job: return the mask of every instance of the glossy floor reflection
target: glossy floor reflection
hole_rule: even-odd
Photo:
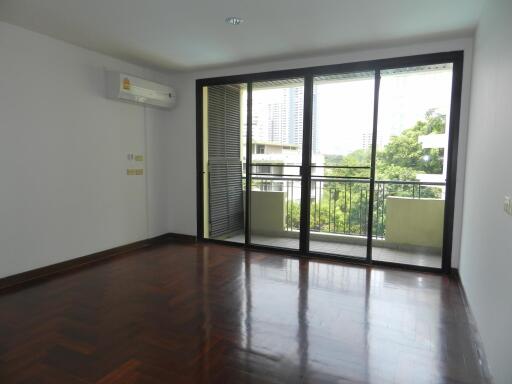
[[[474,338],[457,283],[448,277],[387,269],[370,268],[306,260],[218,245],[168,244],[145,249],[20,290],[0,295],[0,382],[7,383],[412,383],[484,383],[474,346]]]
[[[416,266],[420,266],[440,269],[442,265],[442,255],[425,251],[420,249],[413,251],[401,250],[393,248],[380,247],[374,244],[371,257],[375,260]],[[340,255],[366,259],[367,250],[365,245],[348,244],[343,242],[312,240],[310,242],[310,251],[315,252],[324,253],[336,256]],[[292,249],[296,250],[299,249],[299,238],[271,236],[252,235],[251,240],[254,245],[260,245]],[[245,235],[239,234],[223,240],[244,244],[245,242]]]

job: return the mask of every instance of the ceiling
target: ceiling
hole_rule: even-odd
[[[215,0],[0,0],[0,20],[51,36],[87,48],[139,64],[166,70],[186,70],[275,59],[299,57],[317,53],[330,53],[343,50],[387,44],[410,43],[432,39],[470,35],[476,26],[484,0]],[[240,16],[246,21],[238,26],[228,25],[223,21],[229,16]]]

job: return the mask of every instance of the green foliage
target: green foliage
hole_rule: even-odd
[[[404,130],[400,135],[392,137],[387,145],[376,153],[376,179],[381,180],[403,180],[411,181],[416,180],[416,175],[421,173],[436,174],[442,173],[443,161],[443,149],[423,149],[418,137],[434,133],[443,133],[445,128],[446,116],[437,114],[432,110],[427,113],[424,121],[419,121],[411,128]],[[347,167],[369,167],[371,162],[371,149],[359,149],[345,156],[337,155],[326,155],[325,160],[326,165],[333,165]],[[324,172],[326,176],[363,177],[368,177],[369,169],[360,169],[356,168],[346,169],[328,169]]]
[[[384,236],[385,210],[382,201],[388,196],[418,197],[420,193],[422,198],[441,198],[441,189],[434,187],[422,187],[421,191],[411,184],[386,184],[378,182],[384,180],[407,181],[416,181],[416,174],[441,174],[443,165],[443,149],[423,149],[418,136],[434,133],[444,133],[447,117],[430,110],[423,121],[419,121],[412,127],[403,131],[400,135],[392,137],[386,146],[376,152],[376,177],[374,217],[374,227],[377,234]],[[369,183],[355,180],[351,183],[331,181],[322,182],[321,192],[317,190],[317,196],[312,195],[310,224],[312,230],[317,231],[365,235],[368,214],[367,209],[369,194]],[[346,168],[325,168],[325,175],[367,179],[370,175],[371,149],[359,149],[345,156],[329,155],[325,157],[325,165],[348,167]],[[300,225],[300,202],[292,202],[291,207],[294,216],[288,215],[288,226],[297,230]],[[366,168],[349,168],[351,167],[368,167]]]
[[[416,180],[416,174],[438,174],[442,173],[443,161],[443,149],[423,149],[419,140],[419,136],[434,133],[443,133],[446,121],[446,116],[437,114],[433,110],[426,113],[425,121],[418,121],[414,127],[405,130],[398,136],[394,136],[385,147],[376,153],[376,163],[377,179],[386,180]]]
[[[348,167],[346,168],[327,168],[325,172],[326,176],[358,177],[365,178],[369,178],[369,169],[371,161],[371,150],[359,149],[345,156],[337,155],[325,155],[325,164],[329,166],[337,166]],[[368,168],[358,168],[356,167],[366,167]],[[349,167],[354,167],[356,168],[347,168]]]

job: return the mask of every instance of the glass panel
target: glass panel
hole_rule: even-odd
[[[310,251],[362,258],[366,258],[367,250],[369,192],[373,123],[375,72],[354,73],[315,77],[313,91],[312,168],[310,230]]]
[[[208,238],[245,243],[245,207],[244,198],[245,178],[243,166],[246,151],[245,146],[246,139],[245,135],[247,100],[247,84],[232,84],[203,87],[203,178],[204,192],[203,196],[204,212],[204,237]]]
[[[373,239],[372,259],[412,265],[441,268],[442,255],[445,195],[448,149],[448,122],[450,118],[450,112],[452,77],[452,64],[441,64],[397,69],[382,71],[380,89],[374,208]]]
[[[304,84],[303,79],[287,79],[283,80],[253,83],[252,102],[252,149],[251,222],[251,243],[256,244],[295,249],[299,249],[301,185],[300,167],[302,163],[302,151]]]

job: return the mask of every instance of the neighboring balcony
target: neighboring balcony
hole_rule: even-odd
[[[372,234],[373,252],[373,259],[421,266],[440,267],[443,241],[444,205],[444,183],[434,182],[380,180],[375,182]],[[370,185],[367,179],[334,180],[326,178],[313,178],[311,188],[310,225],[310,251],[365,258],[368,230],[368,211],[370,195]],[[300,178],[261,177],[253,177],[251,196],[251,237],[253,243],[288,248],[297,248],[299,239],[301,186]]]

